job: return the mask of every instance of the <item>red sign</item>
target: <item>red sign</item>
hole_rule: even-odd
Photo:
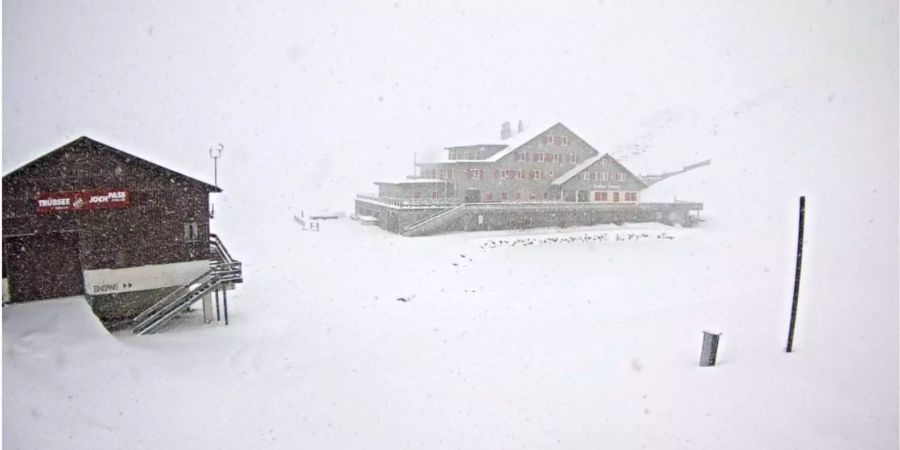
[[[39,213],[44,213],[70,211],[77,211],[95,209],[107,209],[128,207],[129,203],[129,192],[126,190],[115,190],[108,189],[101,190],[74,192],[61,192],[43,193],[39,194],[35,200],[36,210]]]

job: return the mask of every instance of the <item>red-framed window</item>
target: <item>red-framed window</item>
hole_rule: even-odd
[[[608,193],[606,192],[595,192],[594,199],[596,201],[604,201],[602,202],[608,201]]]

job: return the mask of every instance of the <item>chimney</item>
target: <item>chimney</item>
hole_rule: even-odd
[[[519,121],[518,119],[517,133],[522,133],[524,130],[524,125],[521,119]]]
[[[501,140],[509,139],[512,135],[510,122],[506,121],[508,122],[503,122],[501,126],[501,132],[500,134]]]

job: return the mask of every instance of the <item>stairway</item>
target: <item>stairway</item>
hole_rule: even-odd
[[[418,236],[431,233],[436,229],[450,221],[456,219],[465,209],[468,203],[461,203],[461,204],[411,225],[402,230],[402,234],[406,236]]]
[[[234,260],[217,235],[210,234],[210,269],[206,272],[167,295],[133,319],[134,326],[133,333],[141,335],[154,333],[179,314],[201,299],[208,293],[219,289],[223,289],[230,285],[242,282],[242,267],[241,262]]]

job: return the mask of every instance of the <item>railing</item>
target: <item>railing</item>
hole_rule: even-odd
[[[430,223],[437,223],[445,221],[452,217],[456,212],[461,212],[468,204],[462,203],[450,209],[429,217],[407,227],[403,231],[404,234],[409,235],[415,232],[415,230],[427,225]]]
[[[134,326],[133,330],[134,334],[148,334],[153,333],[189,307],[208,293],[242,281],[242,264],[238,261],[234,260],[219,238],[215,234],[210,234],[210,250],[211,254],[210,269],[167,295],[133,319]]]
[[[371,194],[358,194],[357,197],[359,199],[396,207],[447,207],[457,205],[461,203],[459,199],[453,198],[406,198],[384,197]]]

